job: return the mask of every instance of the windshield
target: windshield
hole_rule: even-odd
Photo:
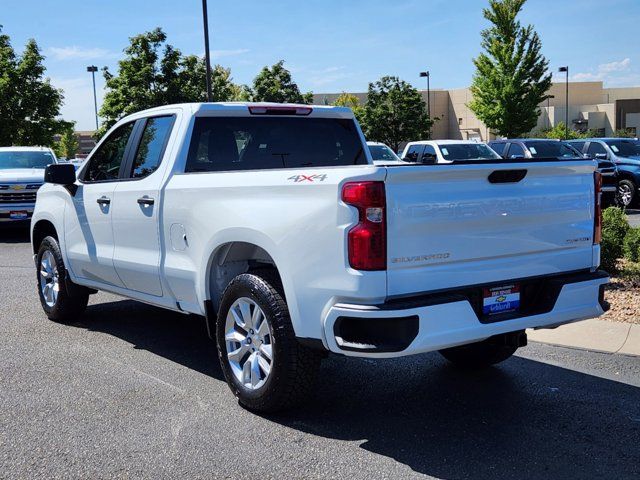
[[[532,158],[573,158],[582,156],[575,148],[563,142],[555,141],[536,141],[534,142],[524,142],[531,154]]]
[[[38,168],[39,169],[43,169],[48,165],[54,163],[54,159],[50,152],[44,151],[0,151],[0,169]]]
[[[628,157],[635,157],[640,156],[640,141],[636,140],[628,139],[621,139],[619,140],[609,140],[605,141],[605,142],[617,156]]]
[[[371,153],[372,157],[374,161],[381,161],[379,160],[388,161],[398,161],[401,159],[386,145],[369,145],[368,147]]]
[[[483,160],[500,159],[501,157],[485,144],[477,143],[479,144],[455,144],[439,145],[441,153],[444,159],[448,161],[473,160]]]

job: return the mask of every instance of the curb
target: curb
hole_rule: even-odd
[[[640,325],[620,322],[613,322],[595,319],[592,319],[564,325],[555,329],[527,330],[529,340],[536,342],[612,354],[621,354],[633,356],[640,356]]]

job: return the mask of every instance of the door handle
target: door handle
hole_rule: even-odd
[[[141,205],[149,206],[153,205],[155,201],[154,199],[147,196],[143,196],[143,197],[137,199],[137,203]]]
[[[98,204],[99,204],[102,206],[109,205],[111,202],[110,198],[106,197],[107,196],[102,196],[96,200]]]

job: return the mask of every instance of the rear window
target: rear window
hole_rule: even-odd
[[[185,172],[202,172],[286,168],[343,166],[367,163],[360,136],[353,120],[341,119],[281,117],[204,117],[196,118]]]
[[[557,141],[551,141],[547,142],[543,141],[539,141],[535,142],[525,142],[525,144],[529,150],[533,158],[569,158],[580,157],[581,155],[577,150],[568,144]]]

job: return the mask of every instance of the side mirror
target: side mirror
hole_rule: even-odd
[[[509,157],[511,159],[523,159],[525,158],[524,155],[518,155],[514,154]]]
[[[596,153],[595,156],[596,159],[602,160],[606,160],[608,156],[607,155],[606,153]]]
[[[69,186],[74,184],[76,180],[76,173],[74,165],[69,163],[61,163],[57,164],[52,164],[47,166],[45,170],[44,181],[48,183],[56,184],[65,186]]]

